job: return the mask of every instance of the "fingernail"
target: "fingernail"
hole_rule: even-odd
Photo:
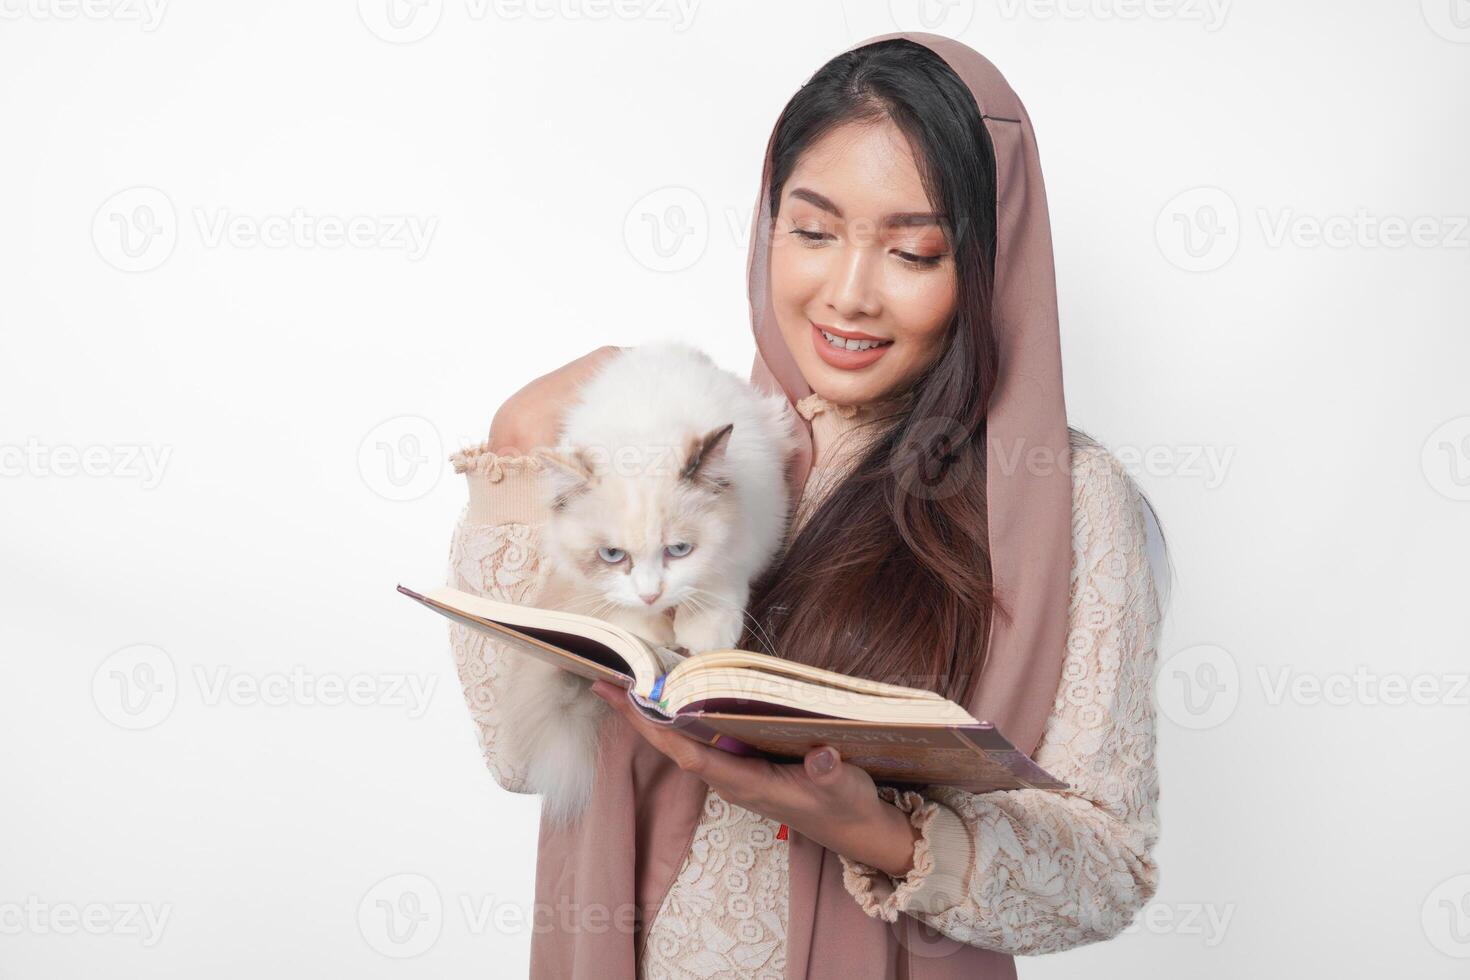
[[[837,760],[837,753],[832,748],[823,748],[814,755],[812,762],[812,769],[819,774],[825,774],[829,772],[835,767]]]

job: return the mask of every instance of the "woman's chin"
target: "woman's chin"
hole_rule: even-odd
[[[806,377],[809,386],[824,399],[835,404],[852,405],[861,405],[879,401],[891,386],[886,376],[873,376],[858,372],[836,369],[824,364],[815,366]]]

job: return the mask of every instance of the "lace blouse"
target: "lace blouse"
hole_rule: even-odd
[[[1073,550],[1067,647],[1059,689],[1035,757],[1039,764],[1076,788],[1071,796],[1029,789],[976,794],[940,785],[903,791],[881,786],[879,795],[905,812],[919,832],[911,871],[901,879],[843,857],[844,886],[867,914],[894,922],[900,913],[915,916],[957,941],[1019,955],[1053,952],[1109,938],[1121,931],[1157,889],[1158,871],[1151,855],[1159,834],[1154,708],[1150,694],[1160,610],[1147,553],[1145,514],[1139,490],[1118,461],[1100,443],[1073,433]],[[638,969],[647,978],[774,978],[784,976],[787,911],[787,853],[777,823],[708,793],[689,853],[650,926]],[[538,538],[546,513],[536,488],[537,459],[497,454],[485,444],[453,455],[453,465],[469,480],[469,500],[452,532],[449,585],[511,602],[535,603],[541,565]],[[481,634],[450,624],[451,648],[487,766],[502,788],[527,793],[522,768],[497,738],[504,650]],[[813,427],[814,463],[793,519],[802,523],[871,435],[869,407],[836,405],[813,393],[796,406]]]

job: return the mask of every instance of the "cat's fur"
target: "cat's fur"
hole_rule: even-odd
[[[544,581],[540,605],[597,616],[622,626],[659,645],[685,647],[690,654],[734,647],[741,635],[751,583],[773,560],[786,531],[791,503],[784,473],[796,444],[797,419],[785,396],[763,394],[692,346],[659,341],[626,350],[611,358],[585,386],[563,420],[557,449],[537,452],[543,463],[541,487],[551,509],[542,531]],[[543,795],[546,815],[559,824],[576,818],[591,795],[596,773],[598,732],[608,707],[589,692],[587,681],[527,657],[511,658],[505,728],[515,755],[526,762],[528,788]],[[667,555],[665,549],[687,543],[693,547],[681,557]]]

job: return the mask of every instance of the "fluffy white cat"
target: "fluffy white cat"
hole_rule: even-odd
[[[690,654],[735,647],[741,635],[752,581],[770,565],[786,533],[791,503],[784,472],[796,445],[796,415],[784,395],[765,395],[690,345],[657,341],[627,350],[610,359],[582,388],[563,421],[557,448],[537,452],[543,463],[541,485],[551,512],[541,531],[545,580],[538,604],[592,615],[617,623],[657,645],[683,647]],[[503,730],[515,757],[525,761],[529,788],[543,795],[545,812],[556,822],[570,822],[582,812],[596,779],[598,733],[608,707],[588,691],[589,682],[526,657],[512,657]]]

